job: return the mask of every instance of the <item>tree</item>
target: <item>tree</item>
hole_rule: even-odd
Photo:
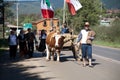
[[[33,21],[37,21],[40,16],[39,14],[20,14],[19,17],[19,22],[20,24],[19,25],[23,26],[24,23],[31,23]]]
[[[79,31],[81,29],[85,21],[89,21],[91,25],[96,25],[98,23],[99,17],[101,13],[101,4],[100,0],[86,0],[88,1],[84,0],[80,0],[80,4],[81,3],[83,7],[79,10],[78,10],[76,15],[74,16],[70,15],[70,14],[67,9],[67,15],[66,20],[69,26],[75,27],[73,28],[77,31]]]
[[[8,2],[4,2],[4,7],[5,11],[4,9],[5,13],[4,11],[5,17],[5,21],[8,22],[12,23],[13,21],[14,20],[10,20],[14,18],[14,14],[10,8],[10,5],[11,7],[13,3]]]
[[[60,9],[56,9],[55,12],[55,16],[57,19],[58,17],[61,24],[63,20],[63,10],[59,8]]]

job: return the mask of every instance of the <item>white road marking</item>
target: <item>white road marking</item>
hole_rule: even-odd
[[[110,62],[114,62],[118,64],[120,64],[120,61],[109,58],[98,55],[94,54],[91,54],[94,56],[105,60]]]

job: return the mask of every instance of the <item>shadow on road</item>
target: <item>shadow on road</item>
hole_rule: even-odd
[[[41,72],[36,71],[38,72],[34,72],[30,73],[29,71],[35,69],[37,69],[37,67],[42,67],[40,68],[45,67],[47,66],[32,66],[33,63],[34,64],[33,62],[32,64],[31,62],[31,66],[27,66],[27,67],[21,64],[18,64],[19,60],[21,62],[25,62],[25,59],[19,59],[11,60],[9,59],[9,55],[7,54],[0,56],[0,80],[47,80],[55,78],[56,77],[51,77],[41,78],[41,75],[39,74],[45,73],[48,71],[44,72],[40,71]],[[36,58],[39,58],[37,56],[39,55],[35,55]],[[28,60],[29,62],[29,59]]]
[[[62,56],[60,59],[61,62],[72,61],[73,61],[74,57],[72,56]]]

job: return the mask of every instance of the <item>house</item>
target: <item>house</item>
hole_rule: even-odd
[[[104,20],[100,20],[100,25],[103,26],[110,26],[110,20],[106,20],[102,19]]]
[[[43,19],[33,22],[32,21],[32,25],[36,27],[37,31],[38,34],[42,29],[43,29],[47,31],[47,32],[51,32],[49,31],[54,28],[59,29],[59,19],[58,18],[55,18],[51,19]]]
[[[19,34],[21,29],[23,29],[23,27],[22,26],[18,26],[10,24],[7,24],[7,27],[10,29],[5,31],[8,32],[12,31],[10,30],[15,30],[18,36],[18,34]]]

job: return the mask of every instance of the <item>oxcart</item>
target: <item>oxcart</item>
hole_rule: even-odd
[[[77,35],[73,35],[69,33],[65,33],[61,35],[65,36],[64,42],[65,42],[63,46],[63,48],[66,48],[71,49],[71,45],[72,46],[74,42],[77,37]]]
[[[71,33],[63,33],[65,34],[60,34],[65,37],[64,42],[63,49],[71,50],[73,54],[73,55],[76,60],[81,59],[81,52],[80,48],[78,44],[74,44],[76,43],[76,39],[78,35],[75,35]],[[37,43],[36,49],[39,51],[38,45]],[[49,33],[48,32],[48,34],[49,34]],[[44,53],[44,52],[43,51],[43,53]]]
[[[63,44],[63,49],[67,49],[72,51],[73,55],[76,60],[81,60],[82,56],[81,58],[82,54],[81,53],[81,48],[79,47],[81,47],[80,43],[76,44],[77,35],[69,34],[71,33],[65,33],[62,35],[66,37],[64,41],[65,41],[64,46]]]

